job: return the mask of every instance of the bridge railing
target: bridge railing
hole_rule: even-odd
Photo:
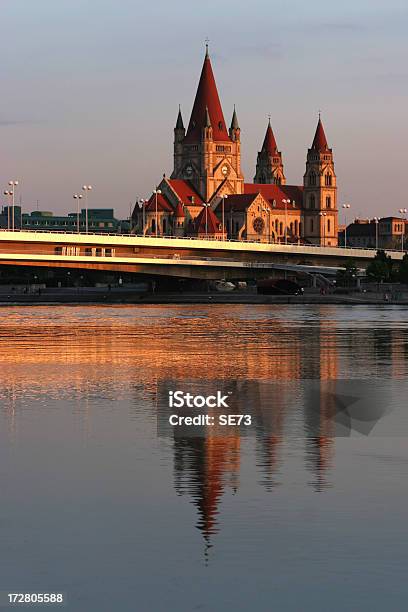
[[[317,248],[324,249],[341,249],[353,251],[373,251],[384,250],[387,252],[396,253],[407,252],[408,248],[403,250],[390,248],[380,249],[380,247],[358,246],[331,246],[316,244],[308,244],[275,242],[258,240],[238,239],[227,238],[223,240],[218,238],[207,236],[205,238],[193,236],[185,236],[163,235],[156,236],[130,233],[108,232],[78,232],[69,230],[24,228],[11,230],[6,228],[0,228],[0,232],[16,233],[25,232],[36,234],[58,234],[70,236],[100,236],[113,237],[142,238],[154,241],[163,239],[168,240],[210,241],[214,243],[222,245],[224,243],[247,244],[274,245],[278,245],[283,248],[308,248],[313,249]]]

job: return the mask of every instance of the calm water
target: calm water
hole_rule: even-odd
[[[408,312],[400,307],[262,306],[209,306],[71,307],[0,308],[0,591],[65,591],[69,597],[68,610],[83,612],[291,611],[406,611],[408,603],[406,525],[408,458],[406,392],[394,392],[392,414],[385,416],[370,436],[335,437],[330,422],[317,414],[318,435],[307,437],[309,414],[301,407],[289,408],[283,400],[273,406],[264,401],[251,432],[242,434],[236,429],[188,439],[159,433],[157,422],[163,382],[182,384],[187,379],[207,386],[212,380],[244,385],[247,380],[260,389],[271,379],[295,386],[307,379],[346,379],[405,382],[408,371]]]

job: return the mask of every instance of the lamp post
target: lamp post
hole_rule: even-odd
[[[325,218],[327,215],[327,213],[325,212],[319,212],[319,217],[320,215],[323,219],[323,246],[325,246],[325,228],[326,222]]]
[[[205,223],[206,239],[208,239],[208,207],[211,205],[208,203],[204,203],[205,209]]]
[[[15,203],[15,190],[19,183],[17,180],[10,180],[8,184],[11,188],[9,191],[9,195],[11,195],[12,209],[11,228],[13,232],[15,228],[15,217],[14,213]]]
[[[158,233],[158,195],[162,194],[160,189],[156,189],[155,191],[154,189],[155,199],[155,235],[157,239]]]
[[[399,208],[399,212],[403,217],[403,222],[404,220],[402,233],[401,240],[401,247],[402,253],[404,250],[404,246],[405,228],[405,224],[406,218],[405,218],[408,211],[407,208],[401,208],[400,210]]]
[[[222,204],[222,224],[223,236],[223,240],[225,240],[225,200],[228,196],[227,194],[223,194],[222,196],[221,194]]]
[[[282,202],[284,203],[285,207],[285,223],[284,240],[286,246],[287,244],[287,205],[290,204],[291,200],[289,199],[283,199]]]
[[[10,230],[10,198],[12,194],[12,192],[8,190],[5,190],[4,193],[5,197],[6,195],[7,209],[7,229]]]
[[[85,194],[85,230],[87,234],[88,232],[88,193],[93,189],[92,185],[84,185],[82,188]]]
[[[376,227],[375,236],[375,240],[376,250],[378,250],[378,229],[379,219],[378,217],[374,217],[374,222]]]
[[[79,235],[80,231],[80,201],[83,197],[82,194],[74,194],[73,197],[73,199],[77,201],[77,232]]]
[[[145,207],[147,202],[148,201],[142,198],[141,198],[138,203],[139,209],[141,210],[142,214],[142,231],[143,237],[145,234]]]
[[[347,212],[351,207],[351,205],[349,204],[345,204],[341,207],[345,210],[345,223],[344,242],[344,248],[348,247],[347,246]]]

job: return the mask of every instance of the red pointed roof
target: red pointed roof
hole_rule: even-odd
[[[289,208],[287,205],[287,209],[301,209],[303,204],[303,187],[301,186],[286,185],[264,184],[244,183],[244,194],[256,194],[261,193],[263,197],[273,205],[274,200],[276,209],[285,209],[284,199],[291,199],[291,204]],[[293,206],[293,201],[296,204]]]
[[[185,205],[199,205],[203,203],[203,201],[201,197],[189,181],[181,179],[168,179],[167,182],[171,188],[178,197],[181,202]]]
[[[173,212],[173,208],[167,198],[161,193],[157,195],[157,211]],[[150,212],[156,210],[156,195],[157,194],[153,193],[150,198],[148,202],[145,210]]]
[[[320,117],[319,119],[313,143],[311,148],[315,150],[320,152],[328,150],[328,145],[325,133]]]
[[[229,141],[230,139],[227,130],[211,64],[208,53],[206,53],[197,91],[186,136],[186,142],[199,142],[201,139],[201,131],[205,124],[206,112],[207,107],[213,130],[213,137],[214,141]]]
[[[184,218],[185,216],[184,209],[182,204],[179,200],[178,202],[175,211],[175,217],[180,218]]]
[[[263,153],[264,152],[268,152],[268,154],[273,155],[277,153],[277,145],[272,129],[271,125],[269,121],[262,148]]]
[[[202,210],[196,218],[194,222],[196,234],[220,234],[224,233],[222,228],[222,224],[212,209],[208,206],[204,206]]]

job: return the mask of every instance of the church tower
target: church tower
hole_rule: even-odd
[[[306,166],[306,171],[304,175],[304,239],[312,243],[327,246],[337,246],[338,242],[337,234],[338,230],[337,188],[332,149],[329,148],[320,115],[312,147],[308,150]]]
[[[230,130],[227,130],[212,68],[207,46],[204,62],[190,119],[186,134],[180,112],[175,129],[174,150],[174,168],[171,179],[182,179],[190,181],[206,203],[219,195],[224,194],[239,194],[244,192],[244,179],[241,171],[240,130],[235,110]]]
[[[273,131],[269,120],[262,148],[257,157],[256,172],[254,179],[254,183],[261,184],[270,184],[285,185],[286,183],[283,166],[282,156],[281,152],[279,152]]]

